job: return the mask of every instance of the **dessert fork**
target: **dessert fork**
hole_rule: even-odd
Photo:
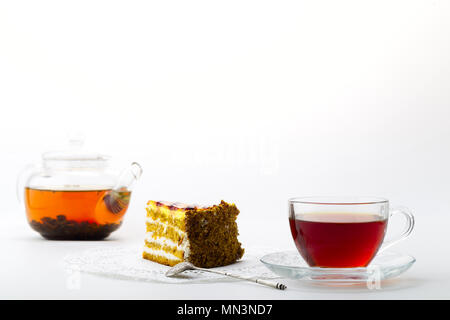
[[[259,284],[264,285],[281,290],[285,290],[287,288],[284,284],[267,280],[250,277],[245,277],[238,275],[232,274],[227,272],[209,269],[201,268],[195,266],[191,263],[187,262],[181,262],[171,268],[164,274],[168,277],[173,277],[185,271],[190,270],[195,270],[213,273],[227,276],[242,280],[254,282]]]

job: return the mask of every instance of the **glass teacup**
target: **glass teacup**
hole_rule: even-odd
[[[414,218],[411,212],[407,208],[390,209],[388,200],[380,198],[362,197],[299,197],[289,199],[289,222],[294,241],[299,252],[310,267],[348,268],[359,267],[366,267],[375,256],[379,252],[406,238],[412,232],[414,225]],[[384,240],[389,217],[399,213],[404,215],[406,219],[406,227],[400,235],[390,240]]]

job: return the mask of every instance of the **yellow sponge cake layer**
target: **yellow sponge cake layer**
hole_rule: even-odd
[[[183,261],[185,253],[188,249],[187,237],[186,237],[184,221],[184,211],[178,208],[171,208],[161,202],[150,201],[147,203],[146,234],[143,257],[147,259],[171,266]]]

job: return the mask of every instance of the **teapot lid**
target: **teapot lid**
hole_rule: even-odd
[[[46,152],[42,154],[42,159],[45,161],[86,161],[90,162],[95,161],[106,161],[110,159],[110,156],[102,154],[90,152],[86,151],[83,147],[84,143],[84,136],[79,134],[77,135],[71,135],[69,138],[69,145],[66,150],[54,151]]]

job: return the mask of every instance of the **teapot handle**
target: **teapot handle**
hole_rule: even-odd
[[[26,187],[27,183],[33,174],[39,172],[39,168],[37,165],[33,164],[28,164],[19,172],[16,183],[16,190],[18,202],[22,204],[24,201],[24,188]]]
[[[114,188],[112,189],[117,190],[119,190],[123,188],[125,188],[130,191],[132,190],[136,182],[141,176],[143,172],[143,171],[142,167],[136,162],[132,162],[130,166],[122,171]]]

